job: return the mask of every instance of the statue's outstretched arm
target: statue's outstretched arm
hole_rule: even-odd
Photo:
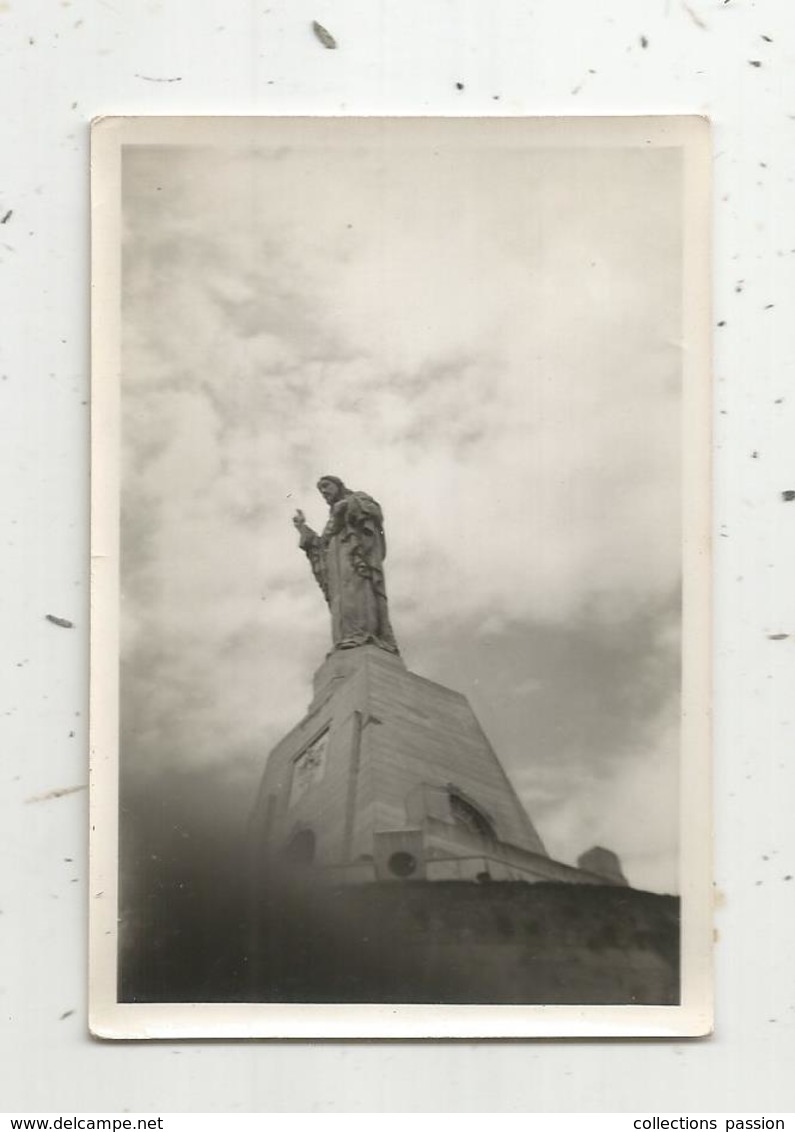
[[[327,601],[329,600],[327,576],[322,541],[320,537],[306,522],[304,514],[301,510],[297,510],[292,521],[299,533],[299,546],[306,554],[309,560],[313,574]]]
[[[296,512],[292,520],[293,524],[299,532],[300,540],[299,544],[301,548],[306,549],[319,541],[319,536],[307,523],[303,512],[299,508]]]

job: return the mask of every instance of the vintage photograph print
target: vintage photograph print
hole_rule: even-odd
[[[93,497],[91,1022],[102,1037],[696,1035],[711,1029],[709,725],[709,127],[703,119],[112,119],[93,126]]]

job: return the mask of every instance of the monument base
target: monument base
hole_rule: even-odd
[[[250,951],[248,998],[255,1002],[330,1002],[609,1005],[676,1005],[679,1001],[679,899],[613,886],[588,888],[552,883],[421,883],[310,887],[286,902],[278,898],[266,910],[256,949]]]
[[[400,656],[373,645],[332,652],[314,676],[314,695],[306,715],[270,755],[252,820],[253,869],[310,866],[333,883],[359,884],[380,881],[549,881],[580,884],[626,884],[615,857],[602,851],[574,867],[551,859],[464,695],[408,671]],[[609,862],[610,868],[599,869],[599,861]]]

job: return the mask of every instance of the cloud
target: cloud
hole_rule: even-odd
[[[629,882],[637,887],[672,893],[680,891],[679,858],[679,720],[677,702],[674,698],[660,719],[652,721],[645,736],[632,752],[632,758],[614,766],[601,781],[577,776],[567,791],[560,793],[558,784],[550,783],[550,801],[543,814],[546,847],[552,856],[562,856],[574,861],[578,855],[595,845],[607,847],[618,853]]]
[[[573,626],[619,636],[679,583],[679,166],[676,151],[600,150],[477,153],[464,150],[394,151],[386,147],[228,150],[134,147],[124,157],[123,626],[126,757],[137,764],[211,765],[234,751],[262,751],[299,718],[309,696],[308,677],[329,646],[325,607],[296,545],[290,515],[300,505],[317,527],[324,519],[314,480],[328,471],[378,498],[387,514],[388,584],[396,629],[406,656],[426,657],[451,626],[465,627],[481,641],[498,628],[541,627],[566,640]],[[441,678],[458,670],[454,652],[436,656]],[[534,698],[514,689],[512,718]],[[525,687],[550,679],[539,665]],[[572,785],[553,773],[549,790]]]
[[[465,693],[551,855],[573,864],[579,854],[598,843],[619,853],[634,885],[665,891],[678,891],[679,639],[679,596],[676,590],[663,599],[651,601],[623,622],[606,622],[587,613],[565,625],[535,621],[495,624],[481,636],[471,626],[457,625],[433,640],[413,658],[422,673]]]

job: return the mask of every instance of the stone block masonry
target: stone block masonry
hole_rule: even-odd
[[[585,868],[577,869],[551,859],[464,695],[408,671],[400,656],[371,645],[333,652],[315,676],[314,698],[305,716],[269,756],[252,822],[252,870],[290,861],[310,865],[335,881],[357,883],[422,877],[431,880],[551,880],[582,884],[626,883],[615,868],[609,875]]]

